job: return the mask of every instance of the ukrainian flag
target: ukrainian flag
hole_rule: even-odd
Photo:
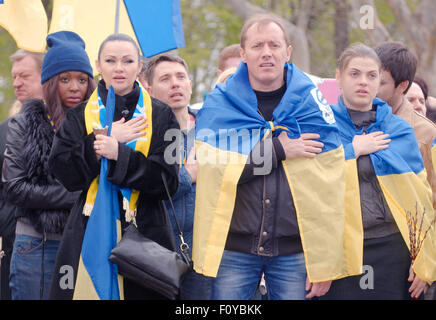
[[[74,299],[81,300],[99,299],[104,300],[118,300],[123,298],[122,282],[122,278],[118,276],[117,266],[108,260],[111,251],[116,245],[121,236],[120,212],[117,187],[107,180],[108,164],[108,160],[102,156],[98,190],[92,211],[88,220],[83,240],[75,289],[74,294]],[[107,99],[104,125],[109,127],[108,135],[110,135],[115,106],[115,95],[112,85],[109,90]]]
[[[233,213],[238,182],[249,155],[256,144],[272,135],[277,136],[281,131],[285,131],[291,139],[299,138],[302,133],[319,133],[324,146],[322,152],[312,159],[300,158],[283,161],[283,165],[294,200],[309,279],[313,282],[330,280],[361,273],[362,259],[360,253],[362,249],[361,232],[361,218],[353,212],[346,214],[345,205],[345,169],[344,152],[333,114],[331,109],[313,82],[293,64],[285,64],[285,70],[287,90],[278,106],[274,110],[272,122],[267,122],[258,112],[257,98],[249,83],[247,66],[243,62],[234,74],[227,79],[226,83],[220,84],[208,95],[203,107],[198,114],[196,125],[196,154],[198,166],[196,205],[194,224],[193,253],[194,267],[196,271],[205,275],[215,277],[218,271]]]
[[[393,114],[388,104],[377,98],[373,100],[373,105],[377,106],[376,121],[367,128],[367,133],[382,131],[388,135],[391,140],[387,149],[370,154],[370,158],[385,198],[405,242],[410,250],[409,231],[406,215],[407,211],[414,213],[418,207],[418,224],[420,223],[423,211],[426,211],[422,228],[422,234],[418,234],[422,240],[424,231],[429,227],[434,217],[432,202],[432,192],[426,178],[426,172],[413,128],[408,125],[406,121]],[[354,170],[354,179],[350,179],[354,184],[355,196],[355,203],[359,198],[356,160],[352,143],[354,136],[363,133],[356,129],[349,116],[346,108],[341,98],[337,105],[332,106],[344,146],[347,165]],[[413,269],[420,279],[427,281],[436,281],[436,255],[435,230],[433,225],[425,238],[422,248],[413,264]]]

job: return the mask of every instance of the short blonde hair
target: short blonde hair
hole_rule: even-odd
[[[241,48],[240,44],[233,44],[224,48],[220,53],[218,60],[218,69],[223,70],[225,70],[225,63],[227,59],[232,58],[240,58],[240,48]]]
[[[289,32],[286,30],[284,20],[276,15],[267,13],[269,14],[256,14],[247,19],[244,24],[241,30],[240,41],[240,45],[244,50],[245,48],[246,35],[249,28],[255,24],[258,24],[258,27],[264,26],[270,23],[273,23],[277,25],[282,29],[284,36],[285,41],[287,46],[291,45],[290,44],[290,39]]]
[[[10,59],[12,63],[14,63],[23,59],[27,56],[31,56],[33,58],[37,65],[39,71],[43,70],[42,69],[42,66],[45,55],[45,53],[39,52],[34,52],[22,49],[18,49],[15,53],[10,56]]]

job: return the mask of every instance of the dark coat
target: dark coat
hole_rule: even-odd
[[[3,193],[3,184],[0,180],[0,237],[2,237],[2,249],[6,255],[1,259],[0,278],[1,287],[0,292],[0,300],[10,300],[11,296],[9,286],[9,271],[14,239],[15,237],[15,224],[16,226],[15,214],[17,207],[13,205],[4,198]],[[2,172],[3,162],[3,156],[5,149],[9,119],[7,119],[0,124],[0,172]]]
[[[3,182],[0,182],[0,237],[2,237],[5,242],[5,238],[13,238],[15,231],[15,212],[17,208],[5,199],[3,195]],[[3,156],[5,149],[6,143],[6,139],[8,127],[9,119],[7,119],[0,124],[0,173],[2,170],[4,157]],[[9,254],[12,250],[10,247],[10,251],[6,252]],[[5,243],[3,242],[3,247],[5,247]]]
[[[147,157],[123,144],[119,144],[118,161],[109,161],[108,180],[115,184],[133,188],[141,192],[138,200],[136,222],[141,233],[168,248],[174,249],[174,243],[168,218],[162,206],[162,200],[167,198],[161,175],[163,170],[166,174],[171,195],[175,193],[178,185],[178,169],[177,164],[170,165],[165,162],[164,149],[175,141],[164,141],[164,135],[167,130],[180,128],[171,108],[158,100],[152,99],[152,135],[149,153]],[[83,103],[68,111],[64,121],[56,134],[49,162],[51,170],[60,181],[71,191],[81,190],[82,193],[68,220],[56,261],[50,294],[50,299],[72,299],[75,289],[62,289],[59,284],[64,274],[59,270],[66,265],[73,267],[75,282],[83,238],[88,218],[82,214],[87,192],[91,182],[100,173],[100,162],[97,158],[93,146],[95,138],[94,134],[87,134],[85,125],[84,112],[87,103]],[[130,110],[126,120],[131,119],[139,96],[139,87],[136,85],[133,91],[123,97],[116,95],[116,106],[114,116],[114,121],[120,120],[123,115],[121,111]],[[153,299],[162,298],[155,293],[144,289],[125,279],[124,286],[125,299]],[[106,103],[107,93],[104,83],[100,82],[98,89],[104,105]],[[120,213],[122,226],[126,225],[124,212]],[[121,200],[120,196],[120,208],[123,208]]]
[[[46,116],[44,102],[39,99],[29,99],[23,104],[21,112],[12,118],[9,123],[3,169],[3,194],[7,201],[19,208],[16,212],[16,218],[23,217],[28,219],[39,234],[44,232],[57,234],[61,234],[70,211],[77,199],[78,193],[69,192],[48,170],[48,159],[51,149],[54,135],[54,131]]]

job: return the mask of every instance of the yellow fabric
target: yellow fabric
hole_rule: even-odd
[[[82,257],[80,256],[79,264],[78,268],[77,277],[73,298],[73,300],[100,300],[100,299],[96,291],[89,275],[86,271],[86,269],[83,264]]]
[[[143,113],[146,115],[148,127],[142,131],[146,131],[146,135],[137,140],[135,150],[141,151],[146,157],[149,151],[152,133],[152,111],[151,98],[144,88],[140,87],[142,91],[144,108]],[[91,96],[85,108],[85,122],[87,134],[91,134],[93,132],[93,128],[101,128],[99,108],[97,89],[96,89]],[[83,211],[84,215],[90,216],[97,193],[98,189],[98,181],[99,175],[91,183],[87,195]],[[134,218],[136,211],[136,205],[139,197],[139,193],[137,190],[133,190],[129,201],[125,198],[123,202],[124,206],[123,209],[126,210],[126,221],[130,221]]]
[[[73,296],[73,300],[100,300],[100,299],[97,293],[90,277],[83,263],[82,257],[80,256],[76,282]],[[118,275],[118,283],[120,295],[120,300],[124,300],[124,292],[123,285],[124,283],[122,275]],[[121,222],[117,219],[117,242],[119,242],[121,238]]]
[[[345,239],[353,239],[353,241],[346,241],[345,245],[348,258],[348,260],[356,263],[348,268],[355,268],[363,265],[363,226],[361,210],[360,194],[356,159],[350,159],[345,162],[346,193],[345,196],[346,219],[345,230]]]
[[[204,142],[196,141],[196,156],[198,164],[196,198],[193,238],[193,251],[192,255],[194,263],[194,269],[199,273],[209,276],[215,277],[222,257],[235,202],[237,183],[242,172],[248,157],[244,155],[221,150],[215,148]],[[226,159],[232,159],[228,165]]]
[[[98,59],[98,50],[100,45],[105,38],[115,32],[115,26],[116,0],[54,0],[51,23],[49,33],[64,30],[74,31],[82,37],[86,44],[86,50],[93,66],[94,73],[98,73],[94,62]],[[129,35],[136,41],[136,37],[132,27],[123,1],[120,1],[119,32]]]
[[[38,52],[44,52],[46,45],[47,28],[48,28],[47,16],[41,0],[5,0],[4,4],[0,5],[0,25],[6,29],[16,42],[18,47],[29,51]]]
[[[296,159],[284,161],[284,167],[293,196],[304,250],[309,279],[313,282],[330,280],[361,273],[362,259],[361,255],[351,252],[355,250],[361,250],[361,223],[360,212],[349,212],[345,218],[345,168],[337,165],[345,162],[343,147],[319,155],[313,159]],[[247,156],[231,154],[226,151],[218,150],[206,143],[196,141],[196,155],[198,163],[197,189],[194,225],[193,252],[194,267],[197,272],[209,276],[216,277],[221,260],[235,204],[237,184],[247,160]],[[215,161],[221,157],[239,156],[239,161],[232,161],[228,164]],[[344,223],[346,219],[350,222],[350,227]],[[313,191],[314,187],[318,191],[316,195]]]
[[[406,210],[415,214],[416,210],[416,205],[418,204],[418,230],[424,207],[426,212],[422,229],[422,234],[426,231],[434,217],[432,201],[432,192],[426,178],[426,172],[424,170],[417,175],[413,173],[395,174],[378,177],[379,182],[382,189],[388,205],[405,242],[410,250],[409,230],[406,215]],[[436,281],[436,237],[434,225],[427,234],[420,251],[413,265],[413,269],[421,280],[432,281]]]
[[[311,282],[327,281],[361,273],[362,259],[357,257],[353,250],[360,248],[359,237],[362,230],[358,225],[360,211],[353,210],[346,212],[345,202],[346,196],[345,188],[346,184],[345,165],[338,168],[338,163],[344,160],[343,146],[334,150],[320,154],[313,158],[297,158],[284,161],[284,167],[292,193],[306,262],[306,269]],[[315,187],[317,192],[312,192]],[[345,222],[351,222],[350,226]]]

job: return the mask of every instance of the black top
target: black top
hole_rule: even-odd
[[[398,229],[388,206],[384,197],[376,175],[369,155],[362,155],[357,160],[357,166],[359,183],[361,207],[364,232],[365,239],[383,237],[398,232]],[[376,121],[376,105],[371,111],[360,111],[347,109],[352,121],[358,130],[363,129],[364,133],[370,125]]]
[[[276,90],[270,92],[266,92],[258,91],[254,90],[257,98],[259,112],[266,121],[272,121],[274,109],[277,107],[286,91],[286,82],[283,86]]]
[[[174,194],[178,186],[178,167],[177,163],[169,164],[164,157],[165,149],[176,142],[176,136],[168,141],[164,139],[165,133],[173,128],[178,132],[179,126],[176,117],[169,106],[158,100],[152,98],[152,133],[149,152],[147,156],[119,142],[118,161],[109,161],[109,168],[107,178],[113,184],[138,190],[140,194],[137,205],[137,211],[136,220],[139,231],[149,238],[170,249],[174,249],[174,243],[170,223],[163,209],[161,200],[167,198],[161,175],[162,171],[166,173],[170,193]],[[72,299],[74,289],[60,289],[59,284],[63,275],[60,270],[65,264],[74,268],[74,280],[77,275],[77,270],[83,238],[88,218],[82,214],[87,192],[91,182],[100,173],[100,162],[97,158],[93,146],[95,138],[93,133],[87,134],[86,130],[84,114],[86,103],[82,103],[70,110],[55,136],[49,162],[50,168],[57,178],[70,190],[82,190],[81,196],[72,210],[65,229],[53,273],[53,279],[50,295],[51,299]],[[129,110],[128,120],[132,117],[139,95],[139,88],[136,84],[134,90],[125,96],[115,96],[115,103],[114,122],[122,118],[124,110]],[[126,299],[151,299],[155,294],[136,285],[125,279],[124,287]],[[100,82],[98,89],[104,105],[106,103],[107,93],[104,83]],[[124,212],[120,212],[121,223],[124,224]],[[124,207],[120,204],[120,210]]]
[[[302,251],[301,242],[293,199],[284,169],[281,161],[287,158],[278,137],[265,139],[255,146],[243,171],[238,184],[234,211],[225,248],[230,250],[267,256],[276,256],[294,254]],[[286,84],[280,88],[271,92],[263,92],[255,91],[258,101],[258,111],[266,121],[271,121],[273,112],[281,100],[286,91]],[[262,162],[256,161],[256,155],[260,155]]]

